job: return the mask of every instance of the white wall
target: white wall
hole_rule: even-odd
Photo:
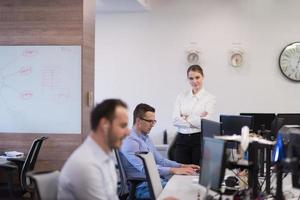
[[[151,133],[156,143],[161,143],[161,132],[165,129],[173,129],[171,121],[173,103],[178,93],[188,87],[185,74],[186,68],[185,51],[190,47],[192,43],[196,43],[201,52],[201,63],[205,72],[205,88],[217,97],[217,117],[220,113],[235,114],[242,112],[300,112],[300,83],[295,83],[284,78],[279,69],[278,58],[282,49],[289,43],[300,40],[299,12],[300,0],[169,0],[165,0],[161,5],[146,13],[97,14],[96,27],[96,42],[95,97],[97,102],[110,97],[116,97],[121,98],[129,104],[131,116],[134,108],[140,102],[148,103],[156,108],[156,112],[158,123]],[[245,52],[245,65],[240,68],[233,68],[228,63],[228,53],[235,43],[240,43]]]

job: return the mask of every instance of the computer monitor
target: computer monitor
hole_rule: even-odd
[[[231,115],[230,115],[220,115],[220,121],[222,124],[222,134],[225,135],[231,135],[235,134],[237,135],[241,135],[241,130],[243,126],[248,126],[252,131],[252,116]]]
[[[275,113],[240,113],[240,115],[247,116],[252,116],[252,127],[254,132],[257,132],[262,129],[262,127],[263,125],[266,130],[271,130],[271,124],[273,120],[274,120],[276,116]]]
[[[300,158],[300,125],[299,127],[295,127],[289,128],[288,133],[289,131],[288,139],[289,137],[287,152],[287,157],[290,158],[291,158],[292,178],[292,184],[294,188],[300,188],[300,162],[299,164]]]
[[[283,118],[284,120],[284,125],[300,125],[300,113],[278,113],[277,116],[279,118]]]
[[[221,140],[212,138],[204,137],[204,142],[203,147],[204,145],[204,150],[202,154],[202,158],[201,169],[199,177],[199,184],[203,186],[207,187],[214,191],[219,192],[221,187],[221,184],[224,178],[225,168],[225,142]]]
[[[277,135],[280,129],[283,127],[284,123],[284,119],[282,118],[280,118],[276,116],[274,120],[272,121],[271,126],[270,138],[267,139],[274,140],[277,138]]]
[[[215,138],[213,137],[216,135],[218,136],[221,135],[221,131],[222,131],[221,127],[221,123],[214,121],[206,119],[201,119],[201,130],[203,137]]]

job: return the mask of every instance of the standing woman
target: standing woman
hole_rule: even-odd
[[[175,105],[173,116],[173,124],[177,129],[178,134],[176,138],[175,145],[174,160],[180,163],[187,164],[194,164],[199,165],[200,163],[202,139],[201,128],[201,118],[209,119],[212,115],[214,111],[216,102],[215,97],[205,90],[203,86],[203,82],[204,76],[202,68],[198,65],[193,65],[188,68],[187,73],[187,78],[192,88],[187,91],[183,92],[179,94],[176,100]]]

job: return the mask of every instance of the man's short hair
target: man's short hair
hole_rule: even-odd
[[[139,118],[143,118],[146,112],[155,112],[155,109],[149,105],[144,103],[141,103],[137,105],[134,110],[133,117],[133,124],[137,123],[136,122],[136,119]]]
[[[95,132],[97,128],[99,123],[102,118],[105,118],[111,122],[112,122],[115,116],[115,113],[116,107],[120,106],[126,108],[127,110],[127,106],[126,103],[119,99],[107,99],[103,101],[95,106],[92,111],[91,114],[90,118],[91,128]]]

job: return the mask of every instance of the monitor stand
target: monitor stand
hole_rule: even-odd
[[[282,199],[284,199],[282,189],[282,183],[283,167],[281,163],[278,163],[276,167],[277,168],[277,172],[276,176],[277,180],[276,181],[276,199],[284,200]]]

